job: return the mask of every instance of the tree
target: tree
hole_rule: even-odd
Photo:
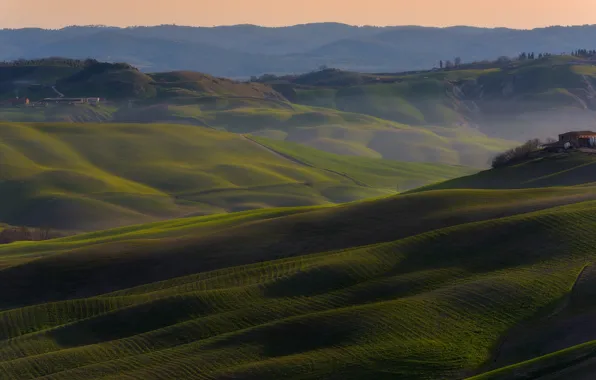
[[[444,63],[443,65],[443,60],[440,60],[440,68],[443,69]]]
[[[51,229],[48,227],[43,227],[38,230],[38,240],[42,241],[51,239],[52,233]]]
[[[454,60],[454,64],[456,67],[461,65],[462,61],[460,57],[456,57]]]
[[[453,68],[454,64],[449,60],[448,59],[445,63],[445,68],[448,69]]]
[[[509,150],[498,155],[493,159],[492,163],[492,167],[495,168],[507,166],[513,164],[522,160],[526,159],[530,153],[537,150],[543,143],[538,139],[532,139],[521,145],[515,148]]]
[[[505,56],[501,56],[497,59],[497,63],[508,63],[512,60],[509,57]]]

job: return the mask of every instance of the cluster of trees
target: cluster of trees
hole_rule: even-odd
[[[550,143],[557,141],[549,138],[543,142],[539,139],[531,139],[527,141],[523,144],[519,146],[506,151],[500,154],[493,158],[492,163],[492,168],[497,168],[511,165],[522,161],[528,158],[530,153],[537,151],[542,145]]]
[[[84,60],[78,59],[73,59],[57,57],[49,57],[51,58],[35,59],[21,59],[10,61],[0,61],[0,67],[38,66],[65,66],[75,68],[104,67],[108,67],[116,69],[131,69],[138,70],[132,65],[125,63],[107,63],[98,61],[98,60],[89,58]]]
[[[441,69],[449,69],[453,68],[458,67],[462,64],[462,60],[460,57],[456,57],[453,61],[449,60],[443,61],[442,59],[439,63]]]
[[[53,231],[48,228],[38,228],[16,227],[7,227],[0,231],[0,244],[6,244],[18,241],[40,241],[47,240],[63,236]]]
[[[472,66],[480,64],[502,64],[511,62],[515,60],[507,56],[502,56],[492,61],[487,60],[479,62],[475,61],[464,65],[462,60],[460,57],[456,57],[453,61],[450,60],[440,61],[439,64],[440,69],[448,69],[457,68],[463,65],[466,66]],[[523,52],[518,55],[517,60],[521,61],[539,59],[551,56],[551,53],[540,53],[537,55],[533,52]]]
[[[596,50],[581,49],[577,49],[579,50],[572,51],[571,55],[576,57],[580,57],[585,58],[596,56]]]
[[[537,57],[535,52],[523,52],[518,55],[518,60],[523,61],[528,60],[541,59],[543,58],[552,56],[552,54],[550,53],[539,53]]]
[[[8,66],[12,67],[19,66],[36,66],[53,65],[57,65],[78,68],[82,68],[88,65],[99,62],[93,59],[82,60],[78,59],[73,59],[57,57],[50,57],[52,58],[34,59],[21,59],[10,61],[4,61],[0,62],[0,66]]]

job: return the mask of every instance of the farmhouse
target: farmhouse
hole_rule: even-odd
[[[89,104],[96,105],[100,103],[100,98],[96,97],[92,97],[88,98],[84,97],[72,98],[60,97],[62,98],[46,98],[41,101],[45,103],[64,104]]]
[[[28,98],[17,98],[19,97],[11,99],[0,101],[0,106],[8,107],[12,106],[13,107],[25,105],[25,106],[29,104],[30,102]]]
[[[565,133],[559,135],[559,143],[561,144],[570,143],[570,145],[576,148],[591,148],[596,147],[596,132],[588,131],[573,131]]]
[[[85,98],[69,98],[64,97],[60,98],[47,98],[43,99],[43,102],[49,103],[64,104],[81,104],[85,103]]]

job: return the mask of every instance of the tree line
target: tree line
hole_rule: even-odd
[[[547,58],[553,56],[553,53],[543,52],[538,53],[528,51],[519,53],[516,57],[502,56],[494,60],[475,61],[464,65],[471,65],[485,63],[501,64],[516,61],[523,61]],[[580,58],[589,58],[596,57],[596,49],[578,49],[572,51],[569,53],[563,53],[560,55],[569,55]],[[452,60],[439,60],[439,69],[448,69],[457,68],[465,64],[460,57],[457,57]]]
[[[65,236],[48,228],[30,228],[22,226],[20,227],[14,227],[10,226],[0,230],[0,244],[8,244],[13,242],[22,241],[41,241]]]
[[[529,157],[532,152],[539,150],[542,145],[552,143],[556,141],[555,139],[549,138],[542,142],[540,139],[531,139],[527,141],[523,144],[517,147],[513,148],[501,153],[494,157],[491,164],[492,168],[496,168],[503,167],[515,164],[525,160]]]
[[[33,66],[56,65],[65,66],[69,67],[78,68],[82,68],[94,64],[98,63],[98,61],[94,59],[87,59],[85,60],[56,57],[49,57],[51,58],[33,59],[20,59],[9,61],[0,61],[0,66],[16,67],[21,66]]]
[[[20,59],[9,61],[0,61],[0,67],[11,67],[34,66],[62,66],[85,69],[85,68],[102,67],[108,67],[116,69],[126,69],[139,70],[128,63],[115,63],[101,62],[95,59],[89,58],[83,60],[81,59],[73,59],[57,57],[49,57],[51,58],[33,59]]]

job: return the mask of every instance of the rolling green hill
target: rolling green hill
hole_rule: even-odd
[[[142,107],[117,114],[117,120],[146,122],[172,120],[179,122],[209,126],[218,129],[297,143],[335,154],[378,158],[402,161],[429,162],[485,168],[494,155],[515,145],[512,141],[490,138],[477,130],[461,126],[452,128],[427,126],[423,128],[411,126],[369,116],[310,106],[272,104],[256,106],[245,105],[232,108],[226,99],[222,99],[221,107],[194,105],[163,105]]]
[[[0,66],[0,99],[13,97],[17,93],[34,101],[55,95],[52,85],[67,96],[96,96],[108,98],[99,107],[83,106],[56,106],[51,104],[46,108],[0,108],[0,120],[27,122],[91,122],[175,123],[206,126],[237,133],[248,133],[302,144],[331,153],[403,161],[428,162],[484,168],[497,152],[510,148],[514,143],[507,140],[487,137],[485,133],[461,123],[446,122],[447,119],[462,120],[455,111],[443,106],[436,108],[435,117],[429,117],[430,108],[422,111],[408,102],[407,96],[421,96],[413,92],[388,90],[388,86],[411,86],[407,84],[375,84],[362,87],[367,99],[352,96],[349,92],[360,91],[360,87],[335,88],[315,87],[298,91],[314,99],[344,91],[347,95],[329,104],[324,100],[303,101],[275,85],[276,90],[267,84],[256,82],[238,82],[194,72],[143,73],[128,64],[113,64],[94,61],[58,60],[26,61],[15,66]],[[346,76],[344,72],[324,71],[310,76],[319,76],[322,84],[335,84],[326,76]],[[442,86],[437,80],[437,85],[424,93],[432,95],[432,91],[443,91]],[[394,117],[399,112],[411,115],[404,118]],[[369,110],[365,104],[378,108],[379,112]],[[305,83],[320,83],[306,77]]]
[[[212,97],[201,100],[202,104],[168,104],[138,105],[133,108],[108,106],[94,107],[88,106],[55,107],[26,109],[18,108],[0,108],[0,118],[27,122],[36,121],[91,123],[148,123],[196,125],[237,133],[259,136],[306,145],[313,148],[336,154],[402,161],[427,162],[485,168],[495,154],[515,146],[515,142],[489,137],[475,129],[464,127],[414,127],[360,114],[349,113],[328,109],[294,105],[273,100],[262,100],[221,97]]]
[[[182,71],[150,74],[144,73],[127,63],[107,63],[94,60],[80,60],[55,58],[9,63],[0,63],[0,99],[13,98],[16,94],[36,101],[46,97],[55,97],[60,96],[51,88],[54,86],[68,97],[100,97],[112,100],[150,100],[176,98],[192,98],[210,96],[232,96],[259,99],[286,100],[269,86],[258,83],[242,83],[223,78],[217,78],[206,74]]]
[[[594,170],[596,162],[596,155],[577,151],[576,152],[555,154],[546,154],[532,158],[515,165],[490,170],[486,170],[473,175],[461,177],[440,183],[433,184],[411,191],[419,191],[443,189],[503,189],[532,188],[562,186],[586,186],[596,183],[596,174]]]
[[[316,114],[303,120],[308,127],[318,120],[316,127],[327,127],[331,125],[352,126],[343,113],[348,113],[368,124],[378,123],[406,125],[417,130],[436,132],[437,127],[455,128],[461,135],[470,134],[517,141],[535,137],[546,137],[560,132],[561,125],[574,125],[574,129],[591,129],[595,123],[596,97],[596,68],[590,59],[567,56],[551,56],[532,60],[468,64],[452,69],[413,73],[365,74],[329,69],[302,75],[277,77],[267,74],[257,81],[238,82],[194,72],[143,73],[129,65],[104,63],[91,60],[85,61],[51,59],[21,63],[15,66],[0,66],[0,99],[12,97],[17,93],[36,99],[54,95],[51,84],[68,96],[101,96],[116,102],[120,111],[107,118],[113,121],[171,121],[203,125],[210,122],[219,128],[234,129],[246,128],[239,118],[287,133],[287,125],[279,125],[280,121],[306,112]],[[17,121],[30,120],[42,111],[32,111],[24,115],[4,113],[0,115],[3,120]],[[492,152],[491,148],[498,141],[485,141],[484,154]],[[119,102],[132,99],[136,101],[137,111],[129,111],[127,102]],[[363,147],[347,149],[342,149],[356,155],[364,154]],[[56,121],[52,114],[45,114],[41,120]],[[371,148],[385,158],[387,151]],[[87,121],[97,122],[95,115],[88,115]],[[337,152],[341,147],[331,146],[328,151]],[[367,147],[367,141],[357,143]]]
[[[433,191],[341,205],[247,211],[240,213],[189,218],[129,227],[37,243],[17,243],[0,247],[0,284],[12,290],[0,294],[0,369],[5,379],[86,379],[107,378],[130,379],[277,379],[462,378],[489,371],[502,339],[524,325],[530,338],[546,316],[569,318],[591,312],[594,303],[581,285],[592,280],[585,268],[596,258],[592,249],[596,194],[592,187],[562,187],[550,189]],[[552,354],[562,369],[591,358],[588,347],[580,346],[572,353],[557,353],[557,334],[537,334],[545,355]],[[594,331],[588,330],[564,342],[571,347],[596,339]],[[527,360],[512,349],[509,358]],[[482,378],[499,378],[490,372]]]
[[[396,189],[403,191],[428,184],[462,176],[475,170],[465,167],[415,162],[408,162],[344,155],[336,155],[302,145],[259,137],[249,137],[254,141],[268,147],[285,156],[309,166],[321,168],[340,174],[345,175],[359,182],[381,188]]]
[[[330,69],[298,76],[263,77],[262,82],[269,84],[295,103],[359,113],[414,126],[439,125],[447,126],[472,125],[489,136],[516,140],[520,141],[535,137],[548,137],[559,132],[562,125],[573,125],[577,129],[591,129],[596,122],[595,109],[596,66],[592,60],[569,56],[552,56],[533,60],[470,64],[452,69],[414,73],[372,74],[353,73]]]
[[[1,110],[2,114],[42,121],[54,116],[61,123],[0,123],[0,226],[24,225],[90,232],[41,242],[19,242],[0,245],[0,323],[0,379],[169,379],[231,380],[236,379],[590,379],[596,367],[595,285],[596,155],[580,152],[541,155],[512,166],[479,172],[455,164],[485,165],[481,158],[510,146],[511,142],[487,136],[485,128],[507,109],[512,111],[499,120],[515,120],[525,104],[541,115],[564,109],[590,111],[592,66],[566,56],[496,67],[395,75],[366,75],[333,70],[314,73],[272,84],[238,83],[185,72],[146,75],[126,65],[60,62],[72,72],[57,82],[73,91],[121,91],[136,102],[94,107]],[[18,69],[19,75],[39,78],[41,72]]]
[[[472,169],[442,165],[417,165],[373,159],[361,161],[367,166],[351,166],[351,160],[312,149],[299,151],[314,155],[318,159],[310,164],[278,154],[274,149],[283,149],[283,143],[267,148],[240,135],[194,126],[149,124],[38,124],[0,123],[0,196],[8,201],[0,204],[0,221],[15,225],[40,226],[71,230],[88,230],[196,214],[208,214],[268,207],[318,205],[350,201],[394,193],[399,185],[401,190],[470,173]],[[340,173],[336,171],[338,163],[343,166]]]

